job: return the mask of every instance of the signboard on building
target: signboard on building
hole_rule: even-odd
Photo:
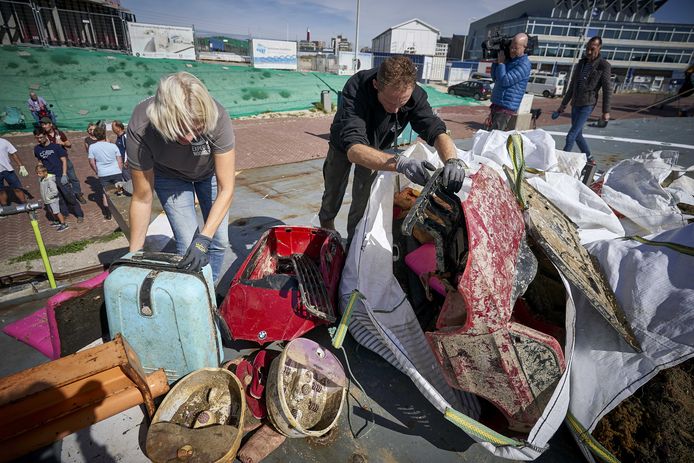
[[[297,70],[297,42],[257,39],[251,39],[251,62],[254,68],[286,69]]]
[[[187,27],[147,24],[143,23],[128,22],[128,33],[130,38],[132,55],[136,56],[150,58],[165,58],[191,60],[196,60],[194,44],[193,28]]]

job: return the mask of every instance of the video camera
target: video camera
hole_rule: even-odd
[[[482,49],[483,59],[497,59],[498,57],[499,51],[503,50],[506,57],[510,57],[510,47],[514,36],[503,36],[497,33],[497,34],[482,42]],[[538,45],[538,41],[537,37],[528,35],[528,42],[525,53],[527,55],[532,55],[535,49]]]

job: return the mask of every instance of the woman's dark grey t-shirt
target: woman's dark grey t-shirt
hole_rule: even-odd
[[[224,107],[215,100],[219,114],[215,128],[209,133],[187,145],[166,141],[151,123],[147,115],[147,109],[153,102],[153,97],[145,100],[136,106],[127,127],[127,143],[126,150],[130,169],[143,171],[154,169],[155,173],[162,176],[190,181],[198,181],[208,178],[214,174],[214,155],[226,153],[235,147],[235,137],[231,121]]]

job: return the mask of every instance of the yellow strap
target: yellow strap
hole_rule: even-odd
[[[571,413],[567,413],[566,420],[567,424],[572,428],[579,438],[591,451],[597,457],[602,461],[608,463],[620,463],[620,460],[616,458],[613,454],[603,447],[582,425]]]
[[[444,417],[468,433],[473,434],[483,440],[498,446],[505,446],[522,447],[527,445],[520,441],[506,437],[498,433],[484,425],[451,408],[447,408],[444,415]]]
[[[656,241],[647,239],[640,236],[634,235],[636,236],[626,236],[622,239],[629,240],[633,240],[638,242],[644,244],[652,246],[661,246],[666,247],[680,253],[691,256],[694,256],[694,247],[687,246],[682,244],[663,241]]]
[[[346,308],[343,313],[335,333],[332,340],[333,347],[340,348],[344,341],[347,332],[349,321],[353,312],[354,305],[358,298],[362,298],[364,297],[358,290],[354,290],[351,294]]]

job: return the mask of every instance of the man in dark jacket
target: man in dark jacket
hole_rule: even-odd
[[[528,35],[524,33],[518,33],[513,38],[509,50],[509,54],[507,58],[503,50],[499,51],[497,63],[492,64],[492,77],[495,83],[493,88],[491,100],[489,129],[506,131],[513,128],[509,127],[510,119],[516,114],[525,93],[531,70],[531,65],[528,57],[525,53],[528,42]]]
[[[444,165],[443,180],[448,190],[455,192],[460,190],[464,177],[463,163],[457,157],[456,148],[450,136],[446,134],[446,126],[433,112],[427,100],[426,92],[416,84],[416,68],[409,58],[402,56],[387,58],[377,70],[360,71],[348,80],[342,92],[342,102],[332,122],[328,153],[323,168],[325,186],[319,216],[321,227],[334,229],[334,220],[342,204],[352,163],[356,163],[352,191],[352,202],[349,213],[347,228],[349,242],[366,208],[372,183],[379,171],[396,171],[403,174],[414,183],[425,185],[430,176],[429,171],[435,168],[429,163],[402,156],[389,154],[381,151],[395,145],[398,136],[409,122],[422,139],[435,147]]]
[[[581,151],[586,154],[588,163],[595,165],[588,145],[582,134],[582,130],[597,102],[598,92],[602,87],[602,121],[608,121],[610,117],[610,103],[612,92],[610,79],[611,75],[611,65],[600,56],[602,41],[601,37],[595,36],[588,41],[585,54],[576,67],[569,86],[557,111],[561,114],[565,109],[567,104],[572,101],[572,110],[571,115],[572,125],[566,137],[566,141],[563,151],[571,151],[575,142]]]

